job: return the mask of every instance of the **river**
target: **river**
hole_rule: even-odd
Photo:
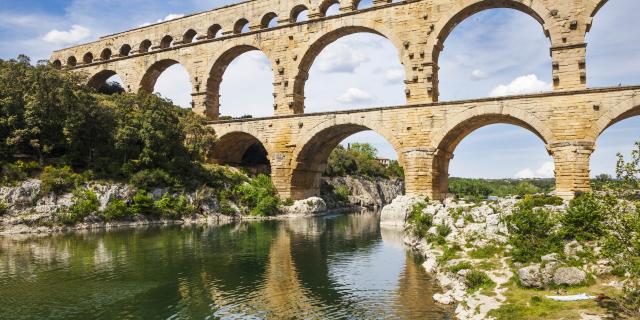
[[[0,319],[285,319],[451,319],[452,309],[434,304],[431,296],[437,289],[434,280],[422,269],[420,258],[402,245],[402,232],[379,228],[379,213],[361,213],[276,221],[245,222],[220,225],[154,227],[40,236],[0,237]]]

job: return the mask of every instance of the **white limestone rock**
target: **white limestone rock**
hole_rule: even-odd
[[[408,216],[413,206],[417,203],[424,200],[422,198],[414,196],[409,196],[404,195],[396,197],[390,204],[383,207],[381,213],[381,220],[380,224],[383,226],[392,227],[403,227]]]
[[[321,198],[317,197],[312,197],[305,199],[296,201],[290,206],[286,206],[282,209],[286,214],[299,215],[312,215],[321,213],[326,212],[327,208],[325,201]]]
[[[553,278],[553,282],[557,285],[568,285],[570,286],[582,284],[586,279],[586,273],[583,271],[575,267],[563,267],[556,269]]]

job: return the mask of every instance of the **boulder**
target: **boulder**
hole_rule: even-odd
[[[321,213],[326,211],[327,207],[325,202],[322,198],[316,197],[312,197],[305,199],[296,201],[290,206],[283,207],[283,211],[288,214],[297,215],[311,215]]]
[[[580,253],[584,252],[584,248],[583,247],[578,241],[574,240],[570,242],[569,242],[564,245],[564,254],[568,257],[573,257]]]
[[[563,267],[556,269],[553,278],[553,282],[557,285],[567,285],[571,286],[574,285],[578,285],[582,283],[586,280],[586,273],[583,271],[575,267]]]
[[[432,295],[435,302],[445,305],[448,305],[454,302],[451,296],[437,293],[437,294]]]
[[[397,197],[389,204],[383,207],[381,213],[380,223],[382,226],[399,227],[403,227],[407,217],[411,210],[414,204],[415,204],[423,200],[419,197],[402,195]]]
[[[521,285],[525,287],[534,288],[543,288],[544,286],[542,279],[542,276],[540,268],[540,264],[534,264],[529,266],[522,268],[518,270],[518,275]]]

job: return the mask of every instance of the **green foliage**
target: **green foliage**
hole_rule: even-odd
[[[233,197],[241,205],[247,207],[251,215],[260,216],[269,216],[277,214],[279,211],[278,207],[280,202],[275,188],[269,176],[261,174],[246,183],[243,183],[236,186],[233,191]]]
[[[130,210],[133,215],[153,216],[157,214],[153,199],[150,194],[143,190],[138,190],[134,196],[133,199]]]
[[[130,179],[130,183],[138,188],[149,190],[155,188],[176,187],[180,185],[179,181],[164,170],[162,169],[144,169],[132,175]]]
[[[547,193],[554,189],[555,183],[554,179],[527,179],[523,180],[515,179],[478,179],[456,178],[449,179],[449,191],[460,198],[475,200],[483,200],[490,196],[504,197],[509,196],[523,196],[527,194]]]
[[[513,260],[519,262],[524,262],[539,261],[541,256],[553,252],[558,252],[562,246],[561,238],[557,234],[554,229],[557,224],[557,220],[551,212],[544,208],[537,208],[541,201],[536,201],[533,197],[529,197],[518,203],[511,215],[506,217],[506,222],[509,233],[509,243],[513,246],[511,253]]]
[[[407,219],[408,227],[414,236],[421,238],[425,238],[428,234],[428,230],[433,226],[433,217],[429,214],[422,213],[427,206],[427,202],[419,202],[414,204],[408,218]]]
[[[74,193],[74,204],[65,211],[58,214],[58,220],[64,224],[74,224],[82,220],[86,217],[92,214],[97,213],[100,204],[98,199],[96,195],[93,191],[89,190],[76,190]]]
[[[599,199],[593,194],[589,193],[576,197],[570,202],[565,214],[560,219],[562,226],[561,232],[566,239],[576,239],[582,241],[594,240],[604,235],[605,231],[604,224],[607,212],[607,203],[611,203],[614,199],[607,197],[602,197]]]
[[[486,273],[481,271],[475,270],[470,270],[465,277],[465,283],[467,287],[470,292],[474,292],[480,289],[485,288],[489,288],[496,285],[489,277]]]
[[[469,256],[474,259],[490,259],[494,257],[503,251],[502,247],[495,244],[489,244],[485,246],[478,248],[470,252],[469,251]]]
[[[64,193],[73,188],[80,186],[83,182],[83,177],[80,175],[72,171],[71,167],[65,166],[58,168],[51,166],[46,166],[40,176],[41,184],[41,193],[46,195],[52,193],[59,195]]]
[[[636,190],[640,189],[640,141],[635,143],[635,149],[631,153],[631,159],[629,162],[625,162],[625,160],[622,154],[618,153],[617,158],[616,172],[618,180],[622,181],[623,185],[621,186],[628,189]]]
[[[399,165],[397,161],[391,161],[387,168],[376,158],[377,154],[377,150],[369,144],[354,143],[349,145],[348,149],[339,144],[330,155],[328,160],[327,167],[324,173],[325,176],[345,176],[352,175],[357,176],[390,178],[391,177],[403,178],[404,174],[402,169]]]
[[[130,215],[130,210],[128,204],[124,200],[118,199],[113,199],[108,203],[106,208],[101,214],[105,220],[122,220]]]
[[[336,197],[336,198],[341,204],[345,204],[348,203],[351,193],[348,187],[346,186],[338,186],[338,187],[334,189],[334,193]]]
[[[0,200],[0,216],[1,216],[5,215],[8,211],[8,206],[4,200]]]
[[[542,207],[548,205],[554,206],[558,206],[563,204],[563,199],[556,196],[540,195],[527,195],[520,201],[519,206],[522,207],[533,208]]]
[[[172,219],[179,219],[183,217],[193,215],[196,211],[195,207],[189,203],[188,198],[184,195],[174,196],[167,194],[162,195],[162,198],[155,202],[154,205],[156,209],[160,216],[165,218]]]
[[[443,252],[441,256],[438,257],[438,263],[442,264],[448,261],[456,258],[458,254],[462,249],[459,245],[455,244],[451,246],[444,244],[442,247]]]
[[[453,273],[456,273],[461,270],[468,270],[473,268],[472,264],[468,261],[462,261],[450,267],[449,266],[449,271]]]

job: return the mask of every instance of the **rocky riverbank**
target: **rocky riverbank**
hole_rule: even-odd
[[[355,211],[363,207],[380,207],[402,193],[402,181],[381,179],[371,180],[353,177],[323,179],[322,197],[313,197],[280,206],[280,214],[273,216],[254,216],[243,214],[238,205],[231,203],[226,204],[226,208],[222,208],[215,192],[210,189],[201,189],[185,194],[185,200],[193,209],[193,213],[176,219],[164,217],[153,217],[138,215],[117,219],[106,219],[104,213],[115,199],[127,203],[132,203],[138,189],[127,184],[96,182],[84,184],[83,190],[92,192],[96,196],[98,205],[96,210],[76,223],[60,223],[57,217],[80,201],[75,193],[69,192],[58,195],[52,193],[43,195],[41,191],[41,181],[36,179],[27,180],[16,186],[0,187],[0,203],[5,208],[0,211],[0,234],[63,232],[75,230],[88,229],[132,227],[151,224],[189,224],[239,220],[272,219],[279,219],[339,212]],[[171,193],[170,189],[156,188],[149,192],[152,201],[159,201],[166,195]],[[344,200],[333,191],[338,187],[348,191]]]
[[[427,202],[417,197],[401,196],[383,208],[381,215],[382,228],[405,228],[404,242],[422,254],[425,259],[423,266],[427,272],[432,273],[444,291],[432,296],[435,301],[442,304],[456,304],[455,314],[458,319],[475,319],[512,318],[519,303],[523,303],[522,308],[535,308],[538,300],[545,308],[556,302],[544,298],[545,294],[554,295],[570,293],[574,290],[582,290],[592,295],[619,292],[621,285],[619,278],[611,275],[613,267],[609,261],[598,255],[600,249],[596,243],[580,243],[576,241],[565,241],[563,252],[543,255],[538,263],[514,263],[511,254],[512,247],[509,243],[509,229],[506,224],[507,217],[512,215],[519,199],[509,198],[477,203],[449,200],[442,202]],[[578,308],[574,305],[557,305],[558,309],[566,308],[564,315],[568,318],[591,319],[605,318],[606,310],[599,307],[592,299]],[[417,210],[419,217],[428,217],[428,230],[419,230],[411,220],[415,218]],[[546,205],[544,209],[560,213],[566,211],[567,203],[556,205]],[[531,299],[523,302],[523,296]]]

